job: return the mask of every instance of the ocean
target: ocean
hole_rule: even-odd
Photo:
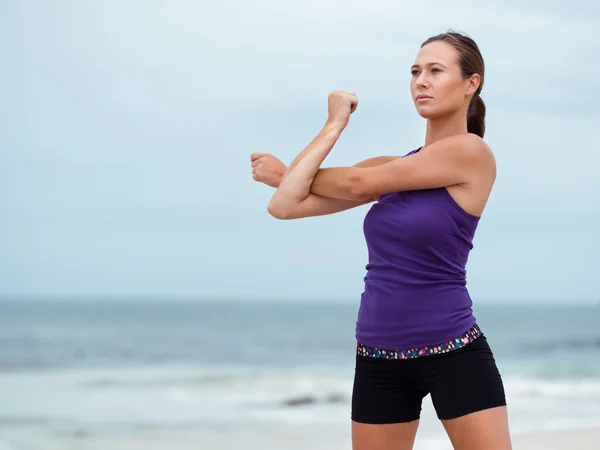
[[[75,301],[0,301],[0,450],[157,449],[314,449],[350,449],[350,401],[354,362],[354,331],[358,301],[237,301],[101,300]],[[492,348],[505,383],[512,434],[600,425],[600,305],[475,304],[474,313]],[[427,396],[424,405],[415,450],[441,450],[451,448]]]

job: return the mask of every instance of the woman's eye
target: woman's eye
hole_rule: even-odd
[[[412,69],[411,74],[414,76],[418,75],[418,71],[417,70],[413,70]]]
[[[435,72],[440,72],[442,71],[438,68],[434,68],[430,71]]]

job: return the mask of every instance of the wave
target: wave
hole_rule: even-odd
[[[179,401],[190,401],[200,399],[223,403],[255,406],[262,405],[292,408],[349,403],[352,387],[352,371],[329,372],[321,370],[288,371],[265,370],[250,372],[241,369],[231,370],[221,370],[214,368],[209,370],[187,370],[181,373],[154,373],[146,371],[142,374],[135,371],[122,373],[118,371],[80,380],[79,385],[89,389],[115,390],[120,392],[139,391],[165,391],[171,397]],[[548,398],[577,398],[592,397],[600,400],[600,377],[581,377],[573,378],[557,375],[549,376],[546,369],[542,367],[539,374],[513,373],[503,376],[506,392],[517,400],[543,397]]]
[[[544,352],[566,350],[572,351],[575,350],[579,351],[582,350],[593,350],[600,349],[600,336],[591,336],[593,337],[577,338],[570,338],[557,340],[546,342],[532,342],[528,344],[528,349],[540,352]]]
[[[349,417],[353,379],[353,371],[341,368],[337,371],[320,369],[287,370],[234,368],[172,368],[167,370],[163,368],[127,370],[118,369],[96,370],[82,370],[22,375],[5,375],[0,378],[0,387],[3,392],[20,392],[7,402],[0,418],[0,431],[15,430],[28,433],[43,429],[77,433],[114,433],[126,430],[175,428],[226,429],[244,424],[275,425],[345,425]],[[514,422],[530,428],[550,428],[600,419],[600,377],[584,379],[547,379],[522,375],[510,375],[503,378]],[[424,401],[423,412],[427,419],[435,420],[430,397]]]
[[[281,402],[282,405],[288,407],[293,407],[309,405],[326,404],[344,404],[349,402],[349,396],[338,392],[333,392],[331,393],[320,397],[313,395],[308,395],[291,397],[286,399]]]
[[[565,398],[584,398],[597,397],[600,402],[600,378],[578,379],[556,379],[552,380],[519,376],[504,377],[505,389],[516,398],[532,397]]]

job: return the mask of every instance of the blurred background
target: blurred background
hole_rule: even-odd
[[[265,211],[273,189],[251,180],[250,153],[268,151],[288,163],[312,140],[327,118],[327,94],[334,89],[355,90],[361,105],[323,167],[349,165],[373,156],[404,154],[424,144],[425,123],[415,111],[409,92],[410,67],[424,39],[450,29],[466,33],[478,43],[487,64],[482,97],[488,106],[486,140],[497,156],[498,179],[479,227],[468,267],[468,285],[479,324],[487,335],[506,384],[511,427],[515,434],[600,426],[600,187],[597,137],[600,76],[597,3],[580,0],[552,3],[537,1],[441,2],[306,0],[209,1],[57,0],[23,2],[0,0],[0,450],[83,449],[233,449],[348,448],[355,323],[368,258],[361,225],[368,206],[330,216],[283,222],[274,219]],[[415,449],[447,449],[449,444],[427,397]]]

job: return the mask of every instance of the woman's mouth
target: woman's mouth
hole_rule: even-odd
[[[416,99],[417,102],[426,102],[424,101],[432,100],[433,98],[429,96],[419,95],[421,96],[417,96]]]

